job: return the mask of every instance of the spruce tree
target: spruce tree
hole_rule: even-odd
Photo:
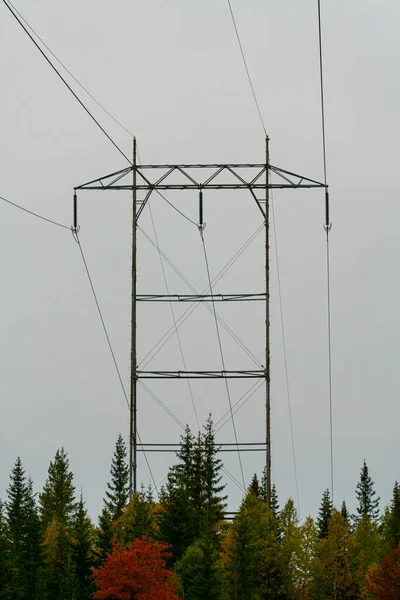
[[[126,446],[121,434],[119,434],[115,447],[110,471],[111,477],[111,481],[107,484],[106,497],[104,501],[106,507],[112,519],[115,520],[120,518],[127,504],[129,495],[129,468],[127,462],[127,453]]]
[[[275,484],[273,484],[271,490],[270,504],[270,508],[276,519],[279,519],[280,512],[277,492]]]
[[[10,589],[11,571],[9,558],[8,535],[5,513],[5,509],[3,501],[0,498],[0,598],[6,598],[6,592]]]
[[[343,518],[349,525],[350,523],[350,514],[347,508],[346,502],[343,500],[341,507],[341,511],[340,511]]]
[[[62,600],[69,600],[73,593],[74,587],[73,567],[71,557],[72,525],[76,509],[75,494],[75,489],[73,485],[73,475],[69,468],[69,460],[66,451],[62,448],[56,452],[54,460],[50,462],[47,479],[42,492],[39,496],[40,513],[43,532],[43,552],[45,567],[43,571],[43,583],[44,587],[43,598],[50,600],[56,598]]]
[[[252,480],[248,489],[248,493],[249,492],[253,494],[258,498],[261,499],[261,490],[257,475],[258,474],[254,474]]]
[[[319,515],[317,520],[318,534],[319,540],[324,539],[328,537],[328,528],[330,519],[332,515],[333,506],[332,503],[329,489],[326,489],[323,494],[319,511]]]
[[[222,494],[226,486],[222,482],[221,470],[223,465],[221,460],[217,457],[218,449],[215,443],[214,435],[213,422],[210,414],[204,428],[202,454],[203,452],[203,467],[202,486],[203,490],[202,494],[203,500],[203,535],[207,536],[210,535],[217,541],[219,537],[216,530],[217,525],[223,520],[227,496]]]
[[[26,477],[20,458],[18,456],[10,475],[10,485],[7,491],[6,509],[10,564],[12,568],[12,578],[11,585],[13,589],[14,598],[33,599],[37,597],[39,587],[38,583],[39,570],[41,562],[41,538],[40,525],[35,500],[32,481]]]
[[[94,554],[96,567],[100,566],[104,561],[109,553],[112,551],[113,533],[112,525],[113,525],[112,517],[106,507],[104,506],[98,520],[98,526],[95,533],[95,549]]]
[[[357,501],[358,499],[357,513],[354,517],[355,522],[357,523],[363,515],[368,516],[372,522],[376,522],[379,515],[379,504],[380,498],[376,497],[376,492],[374,489],[374,483],[369,475],[368,467],[364,458],[363,466],[361,470],[359,483],[357,484],[356,493]]]
[[[196,541],[193,545],[188,547],[185,553],[175,566],[174,572],[178,575],[183,596],[187,600],[223,600],[224,597],[223,592],[225,580],[222,565],[218,553],[213,544],[204,539]]]
[[[397,480],[394,485],[392,498],[390,506],[390,511],[388,519],[387,528],[387,537],[390,545],[394,547],[400,543],[400,487]]]
[[[74,600],[87,600],[92,597],[93,589],[92,579],[93,555],[93,527],[87,513],[83,499],[82,492],[72,524],[72,534],[71,555],[74,569],[75,589]]]
[[[50,462],[47,479],[42,492],[39,496],[39,502],[42,525],[44,529],[49,526],[54,518],[59,525],[66,527],[70,526],[76,506],[75,497],[75,489],[73,485],[73,474],[69,469],[69,458],[63,447],[57,451],[53,461]]]
[[[114,532],[115,539],[119,546],[123,547],[127,547],[136,539],[142,538],[145,534],[150,538],[154,539],[156,531],[155,525],[154,506],[154,502],[142,485],[141,491],[134,493],[131,500],[120,519],[115,523]]]

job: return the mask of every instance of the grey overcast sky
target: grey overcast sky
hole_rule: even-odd
[[[355,509],[354,489],[365,457],[384,506],[389,501],[394,480],[400,478],[398,344],[400,334],[398,260],[400,248],[398,183],[400,7],[394,0],[322,0],[329,182],[331,193],[331,241],[335,502],[347,501],[351,511]],[[65,4],[43,0],[15,0],[15,7],[98,100],[137,136],[143,163],[204,162],[263,162],[264,136],[246,78],[226,0],[69,1]],[[77,489],[82,488],[92,517],[100,511],[114,444],[119,431],[128,439],[128,413],[104,337],[77,246],[70,233],[1,203],[1,261],[0,362],[1,366],[0,497],[5,495],[10,470],[18,454],[39,492],[56,449],[63,445],[68,451]],[[66,225],[71,225],[72,187],[125,166],[126,162],[100,132],[54,74],[4,6],[0,2],[0,124],[0,195]],[[324,210],[323,191],[287,191],[274,195],[301,514],[316,514],[323,490],[330,486]],[[231,0],[271,145],[272,164],[322,181],[321,131],[316,0],[275,2]],[[125,383],[129,382],[131,211],[129,193],[84,193],[78,197],[81,240]],[[273,478],[282,502],[296,496],[282,348],[274,241],[272,236],[271,289]],[[252,201],[246,195],[205,196],[206,243],[213,277],[261,223]],[[157,197],[150,203],[161,248],[198,289],[206,287],[207,278],[198,231]],[[187,368],[221,369],[213,318],[201,305],[181,329]],[[260,235],[215,291],[262,291],[262,240]],[[177,441],[181,431],[143,389],[139,401],[139,431],[144,441]],[[217,305],[218,313],[263,362],[262,314],[258,305],[249,310]],[[172,324],[167,304],[163,308],[145,307],[139,316],[139,361]],[[149,387],[195,432],[196,424],[186,383],[167,382],[162,386],[149,382]],[[157,252],[139,232],[139,283],[143,292],[166,290]],[[240,441],[260,441],[263,430],[263,395],[257,392],[235,416]],[[211,408],[216,421],[229,409],[224,386],[212,382],[192,385],[201,422]],[[78,93],[125,152],[131,153],[131,139],[74,86]],[[151,364],[156,368],[183,368],[177,341],[173,337]],[[247,357],[222,330],[227,365],[233,368],[254,368]],[[196,221],[196,198],[172,193],[167,198]],[[262,456],[248,453],[243,458],[246,481],[262,469]],[[163,480],[170,457],[148,456],[157,482]],[[164,268],[171,293],[189,291],[168,266]],[[238,507],[241,491],[227,479],[231,509]],[[240,481],[237,456],[227,457],[228,470]],[[143,214],[142,228],[154,240],[154,232],[148,211]],[[234,440],[229,422],[218,434],[218,441]],[[141,458],[138,478],[148,484],[149,473]],[[231,385],[233,403],[247,388]]]

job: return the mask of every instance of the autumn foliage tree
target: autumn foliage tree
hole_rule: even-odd
[[[388,554],[379,564],[372,567],[367,577],[364,589],[364,595],[368,598],[373,598],[377,600],[398,600],[400,597],[400,545],[396,545],[398,546]]]
[[[152,541],[146,535],[142,539],[137,539],[127,548],[122,548],[115,543],[112,553],[109,554],[101,567],[94,570],[94,580],[97,590],[93,596],[96,600],[178,600],[176,593],[176,586],[173,573],[166,568],[166,559],[170,554],[168,544]]]

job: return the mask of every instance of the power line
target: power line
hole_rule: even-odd
[[[326,261],[327,283],[327,316],[328,338],[328,363],[329,407],[330,450],[331,488],[331,494],[332,502],[334,499],[334,469],[333,446],[333,410],[332,387],[332,362],[331,339],[331,296],[330,273],[330,262],[329,233],[331,229],[330,216],[329,195],[327,181],[326,133],[325,118],[325,114],[323,64],[322,24],[321,7],[321,1],[317,0],[318,16],[318,34],[319,56],[320,91],[321,113],[322,139],[322,147],[325,193],[325,223],[324,227],[326,232]]]
[[[2,196],[0,196],[0,200],[1,200],[25,212],[42,220],[62,228],[70,230],[70,227],[50,219],[32,211],[21,206],[9,200]]]
[[[246,59],[240,37],[234,14],[230,0],[228,0],[228,3],[236,35],[241,54],[248,79],[252,93],[258,113],[264,132],[265,136],[267,136],[267,133],[264,121],[259,105],[248,67]]]
[[[8,0],[7,0],[9,5],[10,5],[27,27],[41,43],[53,57],[62,67],[70,76],[81,88],[97,105],[100,109],[104,111],[116,124],[128,134],[132,137],[135,137],[133,133],[128,129],[105,108],[90,92],[74,75],[44,41],[12,3]]]
[[[74,91],[48,57],[34,38],[8,2],[7,0],[3,0],[3,2],[8,9],[24,31],[47,62],[78,102],[98,127],[123,157],[131,164],[132,164],[130,160],[102,126]]]
[[[246,489],[243,467],[242,463],[234,417],[232,409],[232,404],[228,380],[224,379],[226,388],[229,406],[232,424],[238,456],[239,463],[243,482],[243,488]],[[214,298],[212,296],[212,304],[219,349],[222,366],[224,371],[226,370],[221,338],[219,328],[215,304]],[[199,229],[203,247],[205,261],[207,274],[209,284],[210,294],[213,294],[213,291],[208,259],[207,254],[203,230],[199,227]]]
[[[78,231],[73,231],[74,236],[79,247],[80,252],[85,269],[98,312],[112,358],[114,365],[121,387],[128,409],[130,408],[128,398],[119,368],[104,319],[102,313],[89,269],[87,263],[79,237]],[[156,482],[146,454],[138,431],[137,432],[138,438],[143,451],[144,456],[155,490],[158,496],[158,490]]]
[[[274,205],[273,198],[271,189],[271,207],[275,253],[277,269],[278,294],[279,298],[281,328],[283,343],[283,348],[284,362],[286,386],[291,438],[292,454],[296,489],[298,510],[300,515],[300,500],[296,457],[294,435],[293,421],[292,417],[291,398],[289,379],[286,339],[284,318],[282,294],[281,281],[280,275],[278,247],[276,231],[276,226]]]

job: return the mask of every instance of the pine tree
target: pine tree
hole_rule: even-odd
[[[119,434],[115,447],[110,472],[111,476],[111,480],[107,485],[105,505],[113,521],[120,518],[127,504],[129,495],[129,469],[126,458],[127,455],[126,446],[121,434]]]
[[[93,556],[93,527],[87,513],[83,499],[82,492],[72,524],[72,545],[71,555],[74,569],[75,589],[74,600],[88,600],[91,596],[93,592],[92,578]]]
[[[333,506],[332,503],[329,489],[326,489],[323,494],[319,511],[319,515],[317,520],[318,534],[319,540],[327,538],[328,534],[328,528],[330,519],[332,515]]]
[[[75,489],[73,485],[73,474],[69,469],[69,458],[63,447],[57,451],[53,461],[50,462],[47,479],[42,492],[39,496],[39,502],[42,525],[44,529],[50,525],[54,519],[61,525],[65,527],[70,526],[76,506],[75,499]]]
[[[380,497],[375,497],[376,493],[374,489],[374,483],[369,475],[368,467],[364,459],[362,470],[361,468],[360,480],[356,489],[356,495],[358,502],[357,513],[354,517],[355,522],[357,523],[363,515],[368,516],[373,522],[377,521],[379,514],[379,505]]]

